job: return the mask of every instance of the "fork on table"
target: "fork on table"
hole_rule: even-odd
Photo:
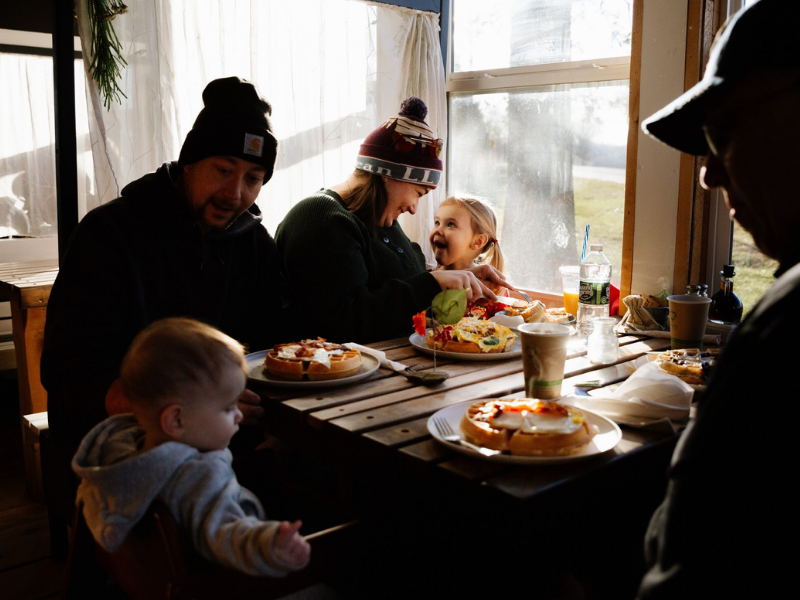
[[[452,443],[459,444],[472,449],[485,456],[493,456],[501,453],[500,451],[481,447],[473,444],[461,438],[461,436],[454,432],[449,423],[444,417],[435,417],[433,420],[434,425],[443,440]]]

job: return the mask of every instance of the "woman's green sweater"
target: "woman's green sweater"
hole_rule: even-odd
[[[423,255],[419,245],[410,241],[396,221],[389,228],[379,228],[376,235],[371,235],[365,224],[344,207],[337,193],[325,189],[301,201],[291,209],[278,227],[275,238],[281,258],[285,303],[293,320],[291,329],[297,331],[298,339],[320,336],[337,343],[349,342],[366,343],[410,335],[413,331],[412,315],[430,306],[433,297],[441,290],[437,282],[426,269]]]

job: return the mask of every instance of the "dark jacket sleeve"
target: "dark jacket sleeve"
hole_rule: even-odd
[[[411,244],[398,227],[386,243],[371,236],[363,223],[329,197],[312,197],[295,206],[278,228],[276,239],[281,256],[283,272],[289,287],[290,309],[295,324],[304,337],[322,336],[332,341],[365,343],[409,335],[413,332],[412,315],[430,306],[432,297],[441,290],[434,277],[425,271],[424,264]]]
[[[143,327],[142,316],[132,309],[135,301],[130,280],[132,271],[131,257],[136,250],[125,246],[122,240],[129,239],[126,230],[126,219],[108,219],[110,212],[120,210],[120,206],[110,206],[86,215],[74,233],[61,264],[48,304],[41,367],[42,382],[48,393],[49,425],[56,441],[76,443],[97,423],[107,416],[104,401],[109,386],[117,377],[120,363],[135,332]]]

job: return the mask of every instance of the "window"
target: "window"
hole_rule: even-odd
[[[614,268],[613,278],[618,284],[621,264],[632,14],[632,1],[561,0],[557,1],[517,0],[493,4],[490,12],[481,0],[453,0],[451,34],[450,71],[447,84],[449,108],[448,195],[459,194],[478,196],[490,202],[498,214],[500,246],[506,258],[508,276],[520,287],[553,292],[561,291],[558,266],[579,263],[587,224],[590,228],[589,242],[601,242]]]
[[[0,88],[0,161],[0,238],[43,238],[57,236],[53,76],[53,61],[50,55],[51,35],[5,30],[0,30],[0,80],[3,84]],[[81,83],[84,79],[82,59],[75,59],[77,148],[79,163],[79,196],[84,197],[90,193],[93,179],[84,87]]]

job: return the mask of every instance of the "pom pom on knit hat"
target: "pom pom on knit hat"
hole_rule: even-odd
[[[379,127],[367,136],[359,151],[356,167],[361,170],[406,182],[420,184],[432,188],[437,186],[441,178],[443,164],[439,157],[444,143],[427,124],[424,120],[428,111],[427,107],[421,99],[412,96],[402,102],[398,116],[390,118]]]
[[[180,168],[211,156],[231,156],[255,163],[265,168],[264,184],[272,177],[277,151],[277,140],[273,134],[270,119],[272,107],[259,93],[253,84],[237,76],[212,80],[203,91],[204,108],[200,112],[185,140],[179,158]]]

